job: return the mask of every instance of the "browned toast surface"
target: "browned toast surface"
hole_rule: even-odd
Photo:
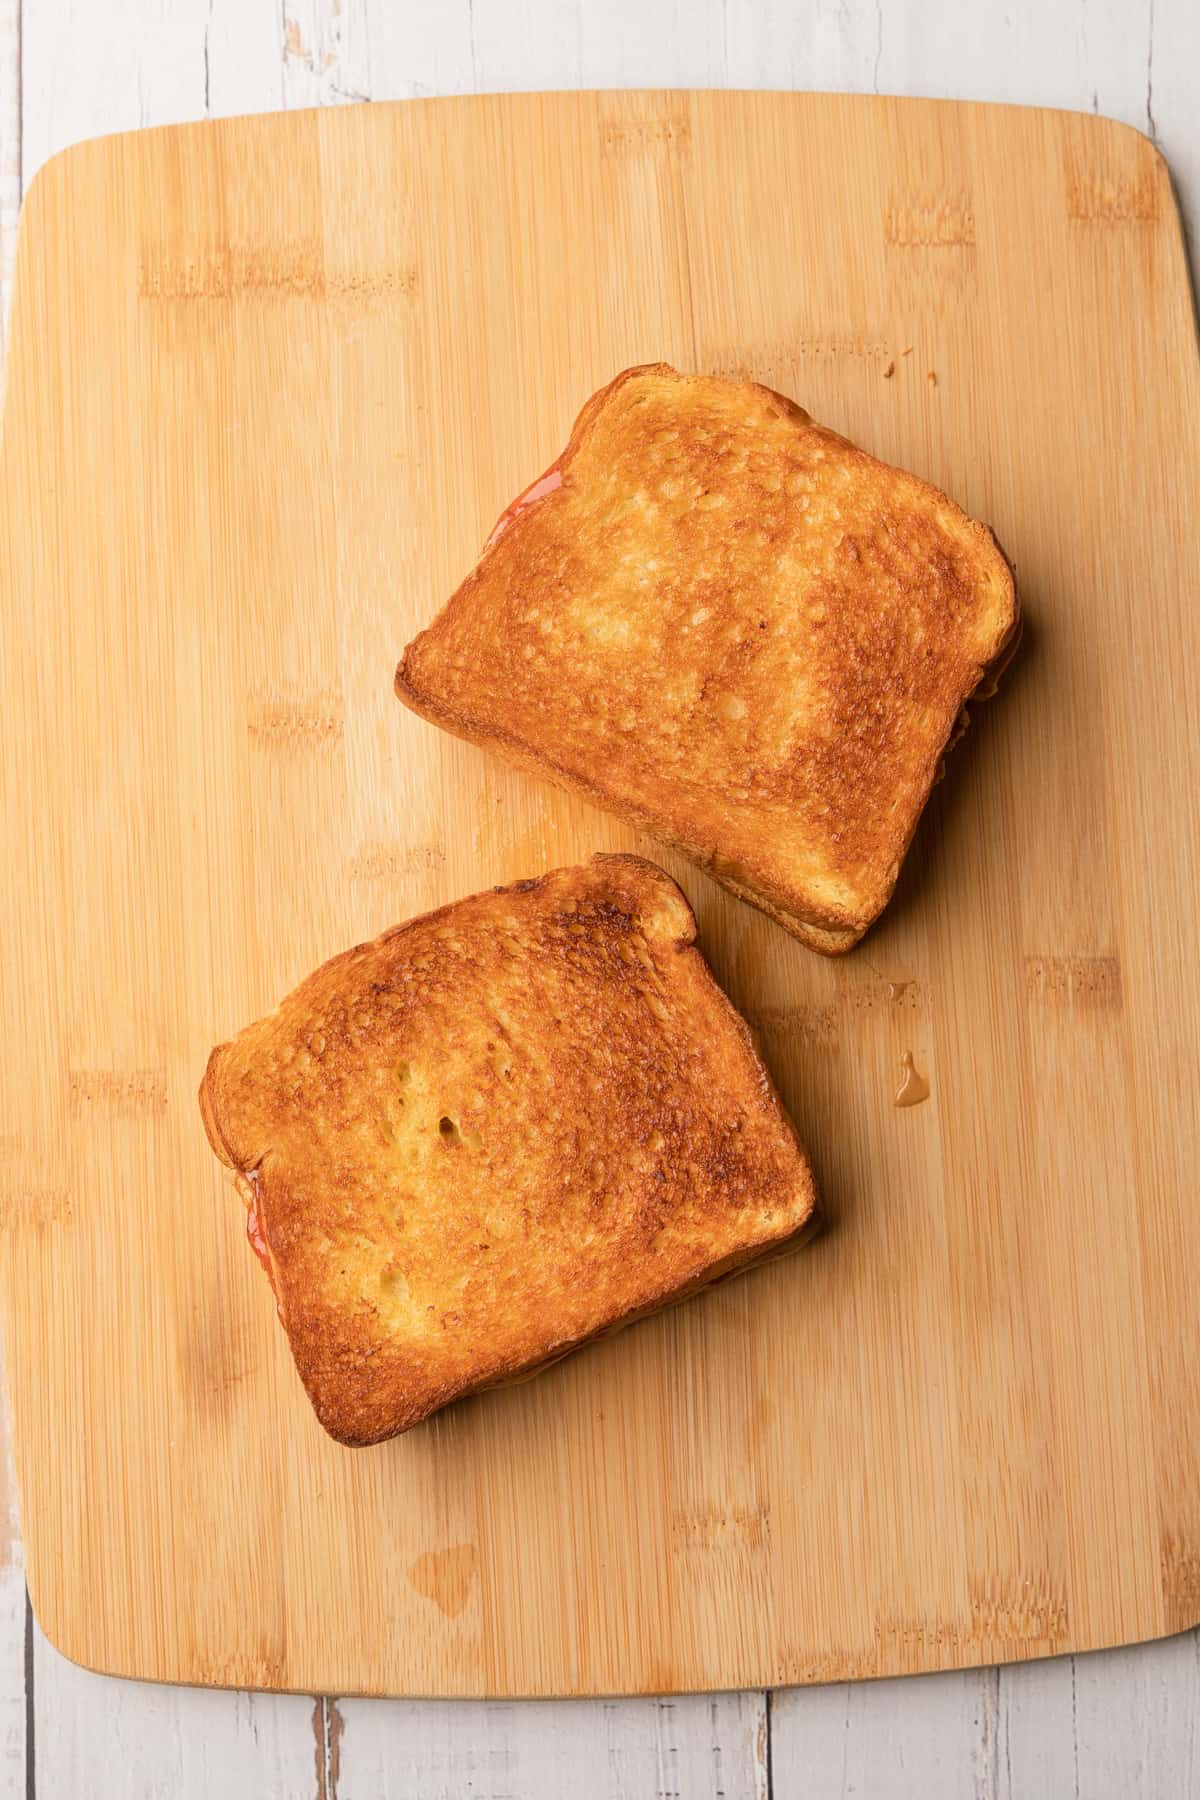
[[[241,1175],[299,1372],[324,1426],[344,1443],[371,1443],[405,1429],[456,1396],[532,1369],[603,1331],[784,1245],[812,1221],[815,1194],[807,1161],[741,1021],[694,946],[694,916],[679,888],[653,863],[609,855],[418,917],[320,967],[272,1013],[212,1053],[200,1092],[201,1109],[213,1149]]]
[[[664,364],[628,370],[588,402],[556,467],[505,515],[477,565],[433,624],[408,646],[395,678],[399,698],[434,722],[572,788],[677,846],[817,949],[847,949],[881,912],[966,700],[1012,650],[1020,618],[1011,570],[991,533],[933,487],[864,453],[770,390],[746,381],[680,375]]]

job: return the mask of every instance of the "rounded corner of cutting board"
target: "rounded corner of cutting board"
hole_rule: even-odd
[[[25,189],[21,201],[19,217],[22,224],[35,219],[41,211],[60,197],[62,189],[71,183],[95,161],[97,148],[106,141],[101,136],[76,142],[56,150],[39,165]]]
[[[1170,164],[1162,147],[1154,137],[1137,125],[1110,115],[1079,111],[1069,115],[1079,121],[1080,130],[1104,144],[1113,146],[1121,157],[1131,162],[1152,167],[1163,177],[1170,179]]]
[[[89,1636],[84,1621],[56,1604],[42,1604],[52,1589],[52,1583],[43,1588],[36,1538],[26,1549],[26,1588],[30,1612],[39,1633],[52,1650],[78,1668],[96,1675],[138,1679],[144,1678],[144,1670],[137,1665],[136,1654],[132,1658],[132,1666],[126,1666],[120,1657],[110,1660],[99,1654]]]

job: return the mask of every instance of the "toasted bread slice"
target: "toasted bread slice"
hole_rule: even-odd
[[[600,1333],[674,1300],[751,1261],[794,1244],[814,1217],[814,1187],[807,1160],[741,1021],[694,946],[695,921],[684,895],[657,866],[630,856],[597,856],[590,863],[473,897],[406,923],[318,968],[275,1012],[211,1053],[199,1099],[213,1150],[239,1174],[252,1244],[267,1265],[298,1370],[323,1426],[344,1444],[369,1444],[405,1430],[455,1397],[526,1374]]]
[[[675,845],[818,951],[849,949],[881,912],[966,702],[1012,652],[1020,620],[1012,572],[993,536],[931,485],[873,459],[772,391],[747,381],[681,376],[664,364],[626,370],[583,408],[561,460],[503,515],[479,562],[432,625],[408,646],[395,678],[398,697],[431,721],[568,787]]]

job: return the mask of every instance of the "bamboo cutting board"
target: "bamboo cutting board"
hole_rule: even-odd
[[[1200,481],[1200,383],[1184,255],[1166,169],[1148,141],[1107,121],[1045,112],[835,97],[662,93],[448,100],[171,129],[78,147],[40,173],[23,214],[2,456],[4,955],[0,1143],[4,1322],[32,1599],[50,1639],[78,1661],[142,1677],[345,1692],[541,1694],[772,1684],[946,1667],[1154,1637],[1200,1619],[1200,1224],[1196,1055],[1200,613],[1193,534]],[[230,1183],[206,1147],[194,1096],[207,1053],[329,955],[417,910],[591,853],[651,843],[432,730],[391,697],[398,652],[468,568],[499,509],[558,452],[581,401],[624,365],[663,357],[686,369],[746,370],[992,521],[1018,566],[1030,623],[1023,654],[950,763],[881,928],[844,961],[821,961],[672,856],[719,977],[751,1019],[817,1166],[832,1227],[816,1246],[372,1451],[350,1453],[324,1438],[298,1385]],[[932,1090],[922,1105],[893,1104],[906,1053]]]

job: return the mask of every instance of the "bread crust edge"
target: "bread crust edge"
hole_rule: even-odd
[[[563,767],[550,756],[498,726],[487,725],[447,705],[417,684],[412,669],[414,650],[488,561],[493,539],[489,539],[475,565],[428,626],[408,644],[395,671],[394,694],[410,710],[454,736],[496,753],[514,766],[583,799],[679,851],[739,899],[757,908],[808,948],[827,956],[840,956],[854,947],[879,919],[892,898],[900,870],[933,789],[944,772],[946,758],[969,725],[969,708],[992,695],[1019,646],[1023,625],[1021,599],[1012,563],[991,526],[970,516],[933,483],[921,483],[965,520],[973,536],[985,540],[1007,597],[1007,623],[990,657],[980,667],[942,744],[931,757],[907,838],[871,906],[858,913],[818,905],[798,890],[754,881],[746,872],[723,867],[717,848],[702,846],[678,831],[666,813],[609,795],[599,782]],[[625,383],[645,374],[678,373],[667,362],[632,365],[591,396],[577,416],[566,445],[554,465],[566,473],[595,418]],[[804,424],[816,423],[797,401],[749,378],[744,382]],[[845,444],[851,442],[823,425],[819,428]],[[518,532],[522,524],[518,513],[509,528]]]

